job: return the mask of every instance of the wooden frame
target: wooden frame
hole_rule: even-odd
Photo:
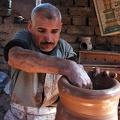
[[[120,34],[120,0],[93,0],[94,2],[96,12],[99,24],[100,30],[102,36],[108,36],[118,34]]]

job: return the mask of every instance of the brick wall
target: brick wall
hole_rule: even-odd
[[[78,53],[80,49],[81,38],[85,36],[91,37],[91,41],[93,46],[93,50],[97,50],[114,51],[120,51],[120,35],[111,36],[107,37],[103,37],[101,36],[99,27],[93,2],[93,0],[42,0],[42,2],[47,2],[51,3],[59,8],[62,14],[62,18],[63,26],[61,34],[61,38],[62,38],[69,42],[73,47],[76,53]],[[0,7],[0,70],[9,73],[10,68],[4,60],[3,53],[4,47],[6,43],[12,39],[12,37],[16,31],[20,29],[27,28],[27,24],[23,23],[15,24],[13,21],[15,16],[19,13],[18,15],[27,16],[27,20],[29,16],[26,15],[31,13],[30,12],[35,3],[31,5],[31,2],[28,3],[30,4],[24,4],[27,0],[23,0],[23,4],[22,8],[21,6],[17,6],[22,9],[20,11],[19,8],[17,12],[16,2],[17,0],[12,0],[12,3],[13,5],[11,9],[13,10],[14,8],[14,12],[13,13],[12,11],[10,16],[7,16],[8,14],[8,9],[10,12],[10,9],[6,3],[8,2],[8,0],[4,0],[4,2],[1,2],[0,5],[1,9]],[[24,5],[28,5],[27,9],[28,10],[24,12]],[[17,4],[17,5],[21,5],[22,3],[19,4],[19,0],[18,0]],[[5,12],[3,15],[3,11]],[[5,15],[8,17],[3,16]]]

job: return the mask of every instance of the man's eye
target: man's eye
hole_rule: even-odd
[[[52,33],[54,34],[58,32],[58,30],[53,30]]]
[[[38,32],[40,32],[44,33],[46,31],[42,29],[38,29]]]

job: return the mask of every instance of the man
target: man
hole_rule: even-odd
[[[28,30],[21,30],[16,33],[11,41],[6,45],[5,50],[5,58],[8,63],[12,68],[11,73],[11,77],[12,81],[10,87],[11,100],[10,109],[7,113],[4,119],[7,120],[12,120],[23,119],[34,120],[38,119],[43,120],[54,120],[56,111],[56,104],[59,99],[59,95],[57,85],[59,79],[63,74],[67,78],[72,85],[83,88],[91,88],[92,84],[90,79],[82,67],[75,62],[69,59],[74,58],[75,54],[71,46],[65,40],[59,39],[62,26],[61,19],[61,15],[58,9],[54,6],[48,3],[43,3],[33,9],[31,15],[31,19],[28,23]]]

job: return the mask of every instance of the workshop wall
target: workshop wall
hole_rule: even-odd
[[[80,49],[80,45],[82,37],[91,37],[92,47],[93,45],[92,50],[117,51],[118,53],[120,50],[120,35],[111,36],[103,37],[101,36],[97,18],[93,2],[93,0],[44,0],[41,2],[47,2],[51,3],[59,8],[62,14],[62,18],[63,26],[61,34],[61,38],[62,38],[69,42],[73,47],[76,53],[78,53]],[[5,72],[9,74],[10,68],[5,61],[3,55],[4,45],[5,47],[6,43],[12,39],[12,37],[17,30],[27,28],[27,22],[30,18],[30,14],[33,7],[35,7],[35,0],[29,1],[31,0],[12,0],[12,3],[11,0],[2,0],[0,4],[0,70]]]

